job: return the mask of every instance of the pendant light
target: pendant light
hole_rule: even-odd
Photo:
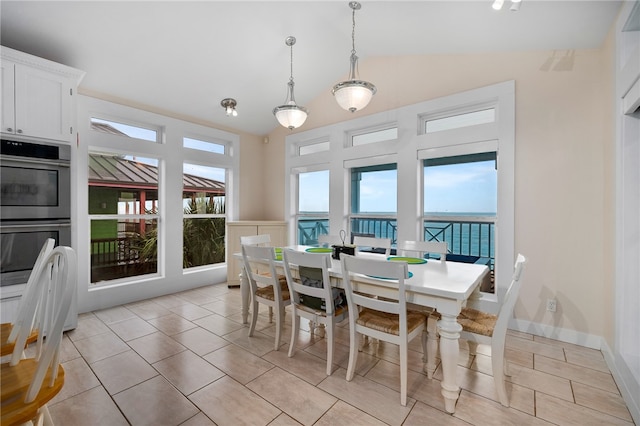
[[[288,83],[287,96],[284,104],[276,107],[273,109],[273,113],[278,121],[282,126],[292,130],[301,126],[306,120],[308,113],[306,108],[298,106],[295,101],[294,92],[293,67],[293,46],[296,42],[296,37],[290,36],[285,39],[285,44],[291,48],[291,59],[290,78]]]
[[[344,109],[353,112],[365,108],[377,90],[375,86],[367,81],[359,80],[357,74],[357,63],[358,57],[356,56],[355,43],[355,11],[361,9],[361,4],[356,1],[350,1],[349,6],[352,10],[352,49],[350,59],[350,72],[348,80],[338,83],[333,87],[332,92],[338,104]]]

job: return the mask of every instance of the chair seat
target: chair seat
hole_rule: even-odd
[[[275,297],[273,287],[269,286],[267,287],[262,287],[257,289],[255,293],[258,297],[269,300],[275,301]],[[282,297],[282,300],[290,300],[290,295],[288,289],[286,286],[286,281],[283,287],[281,282],[282,289],[281,293]]]
[[[13,328],[13,323],[2,323],[0,328],[0,332],[1,348],[0,356],[8,355],[12,353],[15,346],[13,342],[9,344],[8,340]],[[33,330],[27,339],[26,344],[30,344],[36,341],[38,337],[38,330]]]
[[[399,316],[394,314],[372,310],[373,309],[364,308],[360,312],[356,322],[357,324],[383,332],[389,334],[399,335]],[[420,312],[407,310],[407,331],[410,333],[426,321],[426,315]]]
[[[458,321],[465,331],[490,337],[492,336],[498,317],[495,315],[487,313],[470,308],[463,308],[460,315],[458,317]]]
[[[463,308],[457,319],[458,323],[463,327],[463,330],[471,333],[478,334],[490,337],[492,336],[498,317],[495,315],[484,312],[471,308]],[[431,315],[437,319],[441,319],[441,314],[436,311],[434,311]]]
[[[53,386],[49,387],[48,384],[51,379],[52,370],[50,367],[45,377],[40,391],[33,402],[29,403],[24,403],[26,394],[36,370],[38,362],[31,358],[22,360],[16,365],[12,367],[7,363],[1,364],[1,397],[2,411],[0,424],[8,426],[20,424],[31,420],[36,417],[38,410],[54,397],[63,387],[65,374],[63,367],[59,364],[57,374]]]

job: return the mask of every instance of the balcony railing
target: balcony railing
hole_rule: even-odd
[[[426,216],[423,222],[423,237],[425,241],[447,241],[449,248],[449,253],[464,258],[485,258],[490,260],[490,264],[493,268],[495,256],[495,217],[491,216]],[[367,217],[351,217],[351,230],[355,233],[370,234],[380,238],[391,238],[393,248],[397,245],[397,220],[393,218]],[[329,219],[309,218],[298,218],[298,244],[305,245],[312,245],[317,244],[318,235],[329,233]]]

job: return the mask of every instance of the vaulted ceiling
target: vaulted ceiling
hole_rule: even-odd
[[[298,39],[293,52],[297,103],[303,106],[347,76],[352,32],[351,11],[346,0],[240,1],[4,1],[0,2],[0,40],[3,45],[86,71],[81,87],[84,92],[154,108],[258,135],[267,134],[278,126],[271,109],[284,102],[290,70],[290,51],[284,39],[291,34]],[[509,11],[509,0],[501,11],[491,9],[492,0],[392,1],[364,0],[356,16],[356,49],[362,66],[369,58],[383,56],[472,53],[539,50],[560,51],[600,47],[616,18],[621,2],[612,0],[524,0],[518,12]],[[219,102],[228,96],[238,100],[238,117],[227,118]]]

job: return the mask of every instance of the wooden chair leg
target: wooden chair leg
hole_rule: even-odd
[[[360,333],[356,333],[353,328],[350,332],[350,346],[348,366],[347,370],[346,379],[347,381],[351,381],[354,376],[357,359],[359,350],[358,349],[360,337]]]
[[[400,345],[400,367],[401,405],[406,407],[407,403],[407,388],[408,374],[407,370],[408,358],[408,346],[407,342],[402,342]]]
[[[509,399],[506,390],[504,371],[504,344],[501,348],[500,342],[494,342],[498,344],[492,344],[492,352],[491,356],[492,362],[492,369],[496,391],[499,400],[502,405],[509,408]]]
[[[253,306],[251,314],[251,321],[250,325],[249,336],[253,336],[255,331],[257,321],[258,313],[258,309],[259,309],[257,300],[252,303]]]
[[[295,307],[292,310],[292,335],[289,347],[288,357],[292,357],[295,351],[295,347],[297,343],[297,339],[299,331],[300,317],[296,314]]]
[[[335,325],[331,321],[329,325],[330,326],[326,327],[327,337],[327,364],[326,373],[329,377],[332,373],[333,362],[334,352],[334,331]]]
[[[478,343],[472,341],[468,341],[469,353],[471,355],[476,355]]]

